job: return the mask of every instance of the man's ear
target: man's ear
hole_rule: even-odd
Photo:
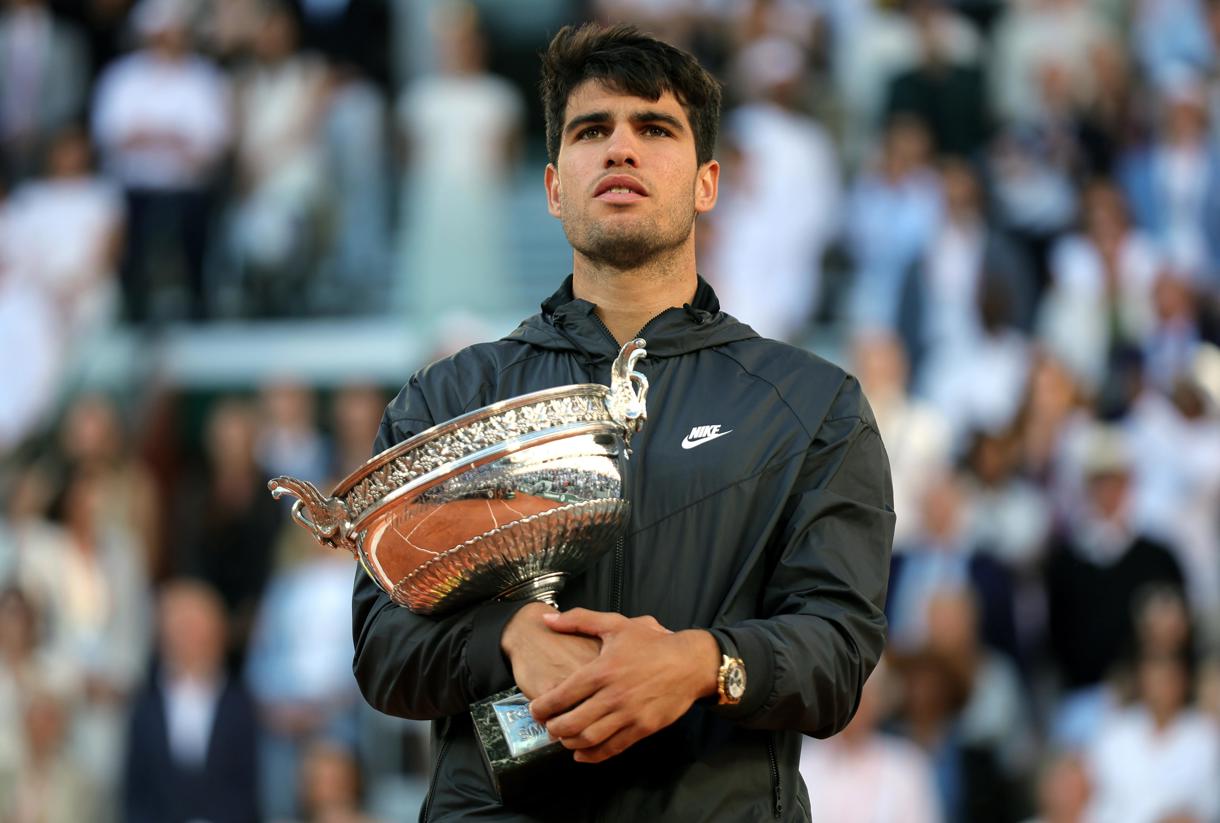
[[[709,212],[714,208],[718,197],[718,185],[720,170],[719,161],[711,160],[699,168],[697,174],[695,196],[695,207],[696,213],[701,214]]]
[[[561,214],[559,192],[559,181],[558,172],[554,164],[548,163],[545,169],[544,177],[547,193],[547,201],[548,211],[553,217],[560,218]]]

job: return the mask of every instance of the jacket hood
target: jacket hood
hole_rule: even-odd
[[[713,288],[700,276],[692,301],[682,306],[666,309],[648,322],[637,335],[646,338],[649,357],[670,357],[759,336],[752,328],[722,311]],[[541,312],[527,319],[503,339],[525,342],[545,349],[582,352],[596,360],[613,360],[619,348],[602,321],[595,314],[595,303],[574,297],[572,286],[573,278],[569,275],[557,291],[541,304]]]

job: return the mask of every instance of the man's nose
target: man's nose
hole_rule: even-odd
[[[634,167],[639,166],[638,145],[634,134],[630,129],[617,128],[607,142],[605,164],[606,168],[624,165]]]

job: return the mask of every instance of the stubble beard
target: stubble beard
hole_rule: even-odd
[[[688,214],[651,224],[639,222],[623,226],[597,221],[585,215],[574,221],[563,221],[563,228],[569,243],[576,252],[600,268],[624,271],[646,269],[653,263],[660,261],[685,244],[693,229],[695,214],[693,208]]]

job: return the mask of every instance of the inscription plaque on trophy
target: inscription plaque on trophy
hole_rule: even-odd
[[[644,339],[636,339],[623,346],[611,369],[611,385],[577,384],[539,391],[492,404],[433,427],[381,453],[339,483],[328,497],[308,482],[281,476],[268,482],[273,496],[294,495],[293,518],[323,544],[352,552],[369,575],[393,601],[422,615],[440,615],[491,599],[544,601],[552,605],[567,576],[581,573],[616,542],[625,530],[629,503],[623,497],[622,462],[627,459],[631,439],[646,419],[647,380],[634,366],[646,355]],[[530,716],[526,697],[514,688],[471,705],[472,719],[493,781],[501,795],[549,754],[562,750]]]

